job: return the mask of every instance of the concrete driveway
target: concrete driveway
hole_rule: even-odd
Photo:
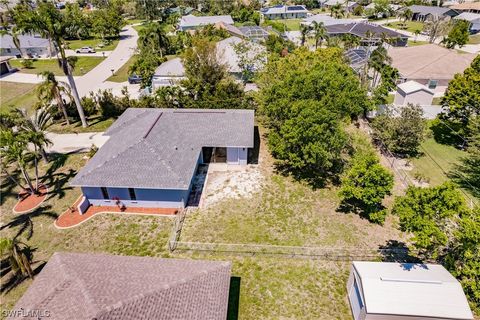
[[[103,135],[103,132],[76,133],[70,134],[60,134],[48,132],[46,137],[51,140],[52,144],[48,149],[47,147],[47,152],[60,153],[67,153],[84,152],[89,151],[93,144],[99,148],[107,141],[109,137]]]

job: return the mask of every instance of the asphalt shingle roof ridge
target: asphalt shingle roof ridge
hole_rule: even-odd
[[[136,108],[131,110],[139,110],[142,112],[139,112],[132,117],[133,118],[127,119],[127,120],[112,128],[110,128],[106,131],[106,135],[112,135],[110,134],[120,131],[118,130],[122,130],[139,120],[140,116],[145,115],[147,111],[147,109],[144,109]]]
[[[191,273],[188,277],[179,279],[160,286],[146,292],[140,293],[119,301],[110,306],[108,306],[104,309],[100,309],[95,315],[95,317],[100,318],[116,309],[118,309],[132,302],[146,298],[158,292],[165,291],[169,290],[177,286],[188,282],[212,272],[216,271],[229,266],[229,262],[223,262],[220,264],[203,265],[204,269],[199,271],[196,273]]]

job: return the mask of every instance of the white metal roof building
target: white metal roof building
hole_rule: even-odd
[[[454,319],[469,320],[474,318],[470,308],[460,284],[442,265],[403,263],[369,262],[353,262],[347,287],[351,309],[355,320],[387,319],[404,320],[420,319],[425,320],[439,320]]]
[[[406,105],[410,103],[412,104],[425,105],[431,105],[433,100],[434,94],[435,92],[426,86],[415,81],[411,80],[400,84],[397,87],[397,91],[395,95],[394,104],[397,105]]]

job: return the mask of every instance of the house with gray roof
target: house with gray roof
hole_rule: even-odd
[[[81,188],[83,195],[83,204],[98,206],[108,206],[121,205],[127,207],[173,208],[182,208],[186,206],[192,190],[192,182],[200,165],[212,162],[221,162],[231,165],[242,165],[247,164],[249,149],[254,148],[254,110],[249,110],[131,108],[126,110],[104,134],[110,138],[106,142],[71,181],[70,185]]]
[[[449,8],[434,6],[413,5],[408,7],[413,13],[412,20],[420,21],[424,21],[432,17],[441,17],[452,18],[460,14],[455,10]],[[404,8],[399,10],[405,10]]]
[[[268,20],[283,19],[302,19],[307,17],[308,11],[305,6],[301,5],[277,5],[270,7],[261,9],[260,12],[263,18]]]
[[[186,79],[185,70],[181,58],[174,58],[163,63],[156,69],[152,78],[152,90],[154,91],[161,87],[178,85],[180,81]]]
[[[327,25],[326,28],[327,32],[330,37],[335,36],[341,36],[349,34],[360,38],[362,44],[377,44],[386,39],[390,39],[393,46],[406,46],[408,41],[408,36],[405,35],[377,24],[366,22],[355,22],[353,23],[341,24]]]
[[[13,308],[10,319],[39,319],[64,320],[68,319],[85,320],[119,320],[176,319],[219,320],[227,319],[231,272],[231,262],[156,258],[148,257],[120,256],[84,253],[54,253],[48,262]]]
[[[181,18],[179,24],[179,30],[182,31],[198,29],[207,25],[214,25],[221,22],[225,24],[232,25],[235,23],[230,15],[206,16],[201,16],[187,15],[182,17]]]
[[[367,19],[338,19],[329,15],[325,14],[319,14],[308,17],[301,22],[301,24],[309,26],[313,24],[314,22],[318,23],[322,23],[325,26],[335,25],[342,24],[347,24],[365,21],[367,21]]]
[[[20,44],[20,50],[18,50],[14,43],[13,39],[11,35],[6,34],[4,35],[0,35],[0,56],[11,56],[19,58],[23,56],[36,57],[51,57],[56,55],[56,50],[54,46],[50,46],[49,40],[38,35],[20,35],[18,36]]]
[[[456,20],[464,20],[469,22],[470,24],[469,29],[470,33],[475,34],[479,32],[480,32],[480,14],[476,13],[466,12],[464,12],[459,15],[453,18]]]

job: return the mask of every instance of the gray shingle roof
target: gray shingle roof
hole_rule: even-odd
[[[47,48],[49,45],[49,41],[45,38],[41,38],[40,36],[26,35],[19,35],[20,44],[21,48]],[[0,47],[5,48],[16,49],[16,46],[14,45],[12,36],[8,35],[0,35]]]
[[[69,184],[75,186],[169,189],[187,190],[195,170],[197,161],[202,147],[242,147],[249,148],[253,147],[254,133],[254,110],[184,109],[130,108],[104,133],[111,137],[97,152],[94,156]]]
[[[441,7],[435,6],[433,6],[411,5],[413,6],[408,7],[414,14],[416,13],[424,15],[430,14],[436,16],[441,16],[453,9]]]
[[[55,253],[41,272],[35,279],[27,291],[15,306],[14,310],[24,310],[50,311],[49,319],[103,320],[184,319],[226,320],[231,269],[231,262],[151,258],[147,257],[118,256],[99,254]]]
[[[408,38],[408,36],[402,34],[379,25],[371,23],[361,22],[357,22],[355,23],[328,25],[326,27],[328,34],[345,34],[347,33],[355,35],[362,38],[366,38],[367,32],[371,32],[374,38],[379,38],[383,35],[390,38]]]

